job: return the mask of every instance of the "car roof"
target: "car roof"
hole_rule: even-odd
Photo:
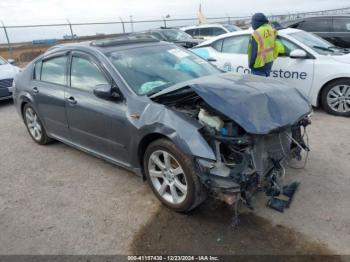
[[[103,53],[107,53],[120,50],[124,50],[132,48],[136,48],[155,45],[159,45],[172,44],[167,42],[163,42],[151,37],[141,35],[139,36],[124,36],[120,37],[103,39],[92,41],[86,41],[77,43],[73,43],[57,45],[49,49],[48,53],[73,49],[78,50],[91,50],[89,51],[97,50]]]
[[[196,46],[196,47],[200,47],[209,45],[214,42],[220,39],[226,38],[232,36],[236,36],[250,34],[253,32],[253,29],[250,28],[250,29],[238,31],[231,32],[224,34],[220,35],[209,40],[203,42]],[[286,28],[278,30],[278,33],[281,35],[286,35],[302,31],[303,30],[291,28]]]
[[[181,30],[186,30],[199,28],[212,27],[224,27],[224,24],[215,23],[213,24],[205,24],[195,25],[191,26],[181,27]]]
[[[296,23],[299,23],[306,20],[318,19],[327,18],[349,18],[350,20],[350,15],[338,14],[334,14],[336,15],[324,15],[310,16],[299,18],[292,20],[282,22],[283,25],[292,25]]]

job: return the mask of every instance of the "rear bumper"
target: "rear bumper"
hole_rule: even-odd
[[[11,86],[0,86],[0,100],[3,100],[12,99],[13,90],[12,83]]]
[[[0,101],[2,100],[6,100],[13,99],[13,96],[11,91],[4,92],[4,90],[1,90],[0,93]]]

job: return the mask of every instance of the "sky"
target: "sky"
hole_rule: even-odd
[[[0,0],[0,21],[2,21],[7,25],[25,25],[42,23],[46,24],[55,23],[65,23],[67,18],[72,22],[90,22],[97,21],[99,22],[112,20],[117,21],[121,19],[125,20],[129,20],[131,14],[134,20],[159,19],[169,14],[171,18],[183,18],[196,17],[200,0]],[[247,16],[259,11],[269,14],[276,14],[296,12],[313,11],[345,7],[350,7],[350,0],[263,0],[245,0],[241,1],[235,0],[201,0],[203,13],[208,17],[223,16]],[[23,38],[25,34],[36,34],[41,38],[41,32],[36,33],[34,29],[26,32],[12,29],[9,32],[11,38],[16,39]],[[67,33],[67,28],[61,29],[57,28],[57,34],[61,35],[63,31]],[[37,31],[45,31],[50,30],[53,36],[56,29],[51,28]],[[4,37],[3,32],[0,32],[0,42],[4,42]],[[96,33],[102,29],[95,28]],[[78,31],[83,29],[79,28]]]

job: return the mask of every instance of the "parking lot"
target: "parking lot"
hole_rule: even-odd
[[[0,109],[0,254],[182,254],[186,253],[239,254],[350,254],[350,142],[350,118],[334,117],[316,109],[309,132],[311,152],[305,170],[288,168],[287,177],[289,181],[300,181],[301,185],[289,210],[282,214],[265,207],[265,198],[263,194],[256,194],[254,213],[242,207],[241,224],[235,229],[229,226],[233,211],[222,203],[210,200],[188,215],[177,214],[162,207],[154,196],[146,183],[132,173],[57,142],[44,146],[36,145],[28,134],[12,103],[1,101]]]

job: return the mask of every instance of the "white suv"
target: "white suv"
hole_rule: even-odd
[[[231,32],[239,31],[242,30],[238,27],[234,25],[228,24],[203,24],[205,25],[200,25],[184,27],[180,28],[182,30],[193,37],[194,38],[205,39],[209,39],[219,35],[225,34]]]

